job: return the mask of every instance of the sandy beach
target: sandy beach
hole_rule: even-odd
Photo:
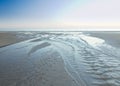
[[[119,46],[120,38],[119,39],[120,34],[115,32],[84,32],[81,37],[81,33],[69,32],[68,33],[62,32],[58,33],[54,32],[44,32],[40,33],[32,32],[0,32],[0,43],[2,47],[0,49],[0,86],[119,86],[120,76],[120,70],[119,64],[120,66],[119,57],[119,47],[115,48],[117,46]],[[97,45],[90,45],[92,44],[83,37],[88,37],[84,35],[84,34],[88,34],[92,36],[104,39],[109,45],[109,43],[114,47],[105,46],[98,41]]]
[[[30,34],[28,33],[30,32],[26,32],[12,31],[0,31],[0,47],[2,47],[6,46],[20,42],[26,40],[33,38],[34,38],[36,37]],[[33,31],[33,33],[34,33],[34,32]]]
[[[21,39],[17,39],[16,35],[9,32],[0,32],[0,47],[12,44],[13,43],[19,42],[20,40]]]
[[[19,33],[15,32],[0,32],[0,47],[2,47],[16,43],[20,42],[21,41],[25,40],[25,39],[17,37],[17,34]],[[21,35],[22,35],[22,34],[21,33]]]

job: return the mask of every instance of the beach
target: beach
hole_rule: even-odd
[[[17,39],[16,35],[9,32],[0,32],[0,47],[9,45],[13,43],[19,42],[20,40],[21,39]]]
[[[0,32],[0,47],[8,46],[9,45],[20,42],[21,41],[25,40],[25,38],[20,38],[16,35],[18,35],[18,32],[9,32],[5,31],[7,32]],[[21,35],[22,35],[22,34],[21,33]]]
[[[27,31],[29,32],[0,32],[0,47],[1,45],[0,52],[0,86],[119,86],[120,76],[120,70],[119,64],[120,66],[119,58],[120,54],[119,53],[120,51],[118,45],[119,47],[120,37],[119,39],[120,34],[117,32],[81,32],[33,32]],[[101,42],[101,40],[102,39],[105,41]],[[87,39],[91,37],[91,40]],[[92,42],[90,41],[93,40]]]
[[[24,31],[26,32],[22,31],[24,32],[20,31],[0,31],[0,47],[2,47],[6,46],[20,42],[26,40],[37,37],[31,34],[29,34],[29,32]],[[36,32],[32,32],[33,34]]]

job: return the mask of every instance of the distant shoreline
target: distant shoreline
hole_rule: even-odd
[[[30,32],[28,31],[0,31],[0,48],[3,47],[16,43],[29,39],[33,38],[35,37],[31,37],[26,34],[27,35],[22,34],[24,33],[18,34],[18,32]],[[115,47],[120,47],[120,32],[112,31],[103,31],[105,32],[101,31],[64,31],[67,32],[83,32],[85,34],[89,34],[90,36],[97,37],[103,39],[109,44]],[[17,37],[20,35],[24,35],[24,37],[22,38]],[[54,32],[52,31],[38,31],[41,32]],[[35,31],[29,31],[32,32],[37,32]],[[65,32],[63,31],[57,31],[60,32]],[[55,32],[57,32],[56,30]]]

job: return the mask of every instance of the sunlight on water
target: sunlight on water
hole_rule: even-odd
[[[87,43],[93,46],[96,46],[101,44],[105,42],[105,40],[99,38],[87,36],[85,35],[80,35],[80,37],[86,41],[87,42],[89,42]]]

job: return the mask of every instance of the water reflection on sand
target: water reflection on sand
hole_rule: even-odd
[[[52,32],[48,33],[37,34],[36,38],[35,38],[15,44],[2,48],[0,48],[0,86],[120,86],[120,68],[119,49],[117,49],[107,44],[106,44],[104,40],[93,37],[87,36],[81,33],[63,33],[65,32],[53,33]],[[33,34],[31,33],[30,32],[26,34]]]

